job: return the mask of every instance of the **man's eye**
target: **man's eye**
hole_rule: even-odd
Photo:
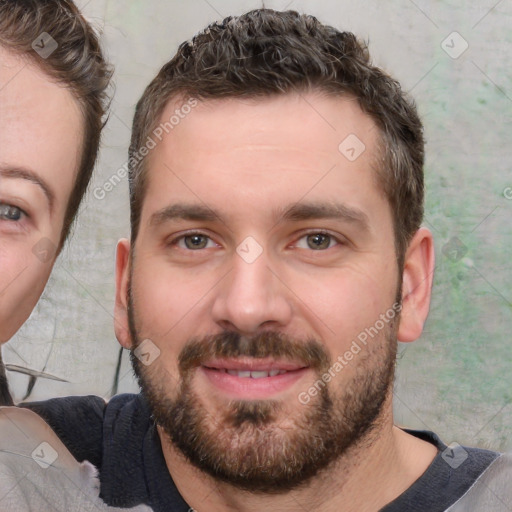
[[[338,241],[332,236],[328,234],[319,232],[321,233],[315,233],[309,234],[303,237],[297,242],[296,247],[307,249],[318,250],[323,250],[328,249],[338,244]]]
[[[192,250],[196,250],[214,247],[215,245],[214,243],[208,236],[200,234],[193,234],[189,235],[186,235],[177,240],[176,245],[182,248]]]
[[[15,206],[0,203],[0,220],[15,221],[19,221],[24,213],[20,208]]]

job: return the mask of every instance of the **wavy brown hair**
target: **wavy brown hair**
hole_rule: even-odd
[[[79,105],[83,116],[83,135],[80,161],[76,180],[67,205],[59,246],[59,251],[66,240],[91,177],[99,149],[101,131],[104,125],[108,105],[107,90],[112,72],[102,53],[98,36],[71,0],[0,0],[0,46],[21,56],[40,68],[50,79],[69,89]],[[49,34],[57,43],[57,48],[44,59],[31,46],[38,41],[43,33]],[[4,368],[0,353],[0,405],[12,405],[12,399],[9,392]]]

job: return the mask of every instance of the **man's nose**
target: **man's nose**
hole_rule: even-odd
[[[243,334],[254,334],[265,328],[281,328],[287,325],[292,317],[292,310],[291,293],[279,276],[277,272],[271,268],[270,263],[264,250],[260,256],[253,261],[244,259],[243,253],[233,254],[233,269],[220,284],[216,292],[212,312],[214,321],[224,329],[235,330]]]

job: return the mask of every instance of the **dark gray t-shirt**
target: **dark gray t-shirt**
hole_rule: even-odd
[[[156,427],[143,395],[124,394],[114,397],[107,404],[102,398],[93,396],[60,398],[22,405],[35,411],[47,421],[78,461],[88,460],[100,470],[101,496],[108,505],[120,507],[130,507],[140,504],[149,505],[156,512],[189,512],[190,508],[179,493],[167,469]],[[475,481],[500,454],[494,452],[473,448],[463,448],[464,452],[452,453],[433,432],[406,430],[411,434],[435,445],[439,453],[422,476],[407,490],[391,503],[384,507],[380,512],[443,512],[465,494]],[[208,503],[204,503],[204,511],[208,512]]]

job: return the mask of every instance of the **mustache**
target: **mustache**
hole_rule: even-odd
[[[248,357],[258,359],[266,358],[283,359],[293,361],[320,371],[330,366],[330,357],[320,342],[312,338],[301,341],[286,336],[281,333],[268,331],[251,337],[244,336],[234,331],[224,331],[224,332],[199,338],[194,338],[187,343],[180,353],[178,360],[180,372],[185,373],[202,365],[209,360],[219,358],[227,358]]]

